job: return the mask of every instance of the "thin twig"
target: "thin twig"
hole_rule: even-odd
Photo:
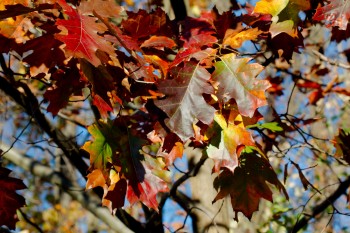
[[[20,213],[25,221],[36,229],[39,233],[43,233],[43,231],[37,224],[30,220],[26,214],[20,209],[18,209]]]
[[[296,223],[291,231],[292,233],[296,233],[307,225],[310,220],[314,218],[319,214],[323,212],[328,206],[333,205],[334,202],[341,196],[346,194],[346,192],[350,185],[350,175],[346,180],[342,182],[339,186],[328,198],[318,205],[314,207],[312,213],[308,215],[304,215],[304,216],[301,220]]]
[[[337,61],[332,60],[327,57],[323,54],[319,52],[316,50],[312,50],[312,53],[319,57],[322,60],[329,63],[329,64],[337,66],[342,68],[349,69],[350,69],[350,65],[348,64],[341,63]]]

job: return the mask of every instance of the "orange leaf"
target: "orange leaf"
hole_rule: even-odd
[[[228,45],[232,48],[240,48],[242,45],[244,41],[251,40],[256,40],[258,36],[263,32],[258,29],[259,28],[249,28],[249,29],[242,31],[237,34],[229,34],[230,28],[228,31],[227,29],[226,35],[223,42],[224,45]]]
[[[152,37],[144,42],[143,43],[141,46],[142,47],[146,47],[163,48],[165,47],[171,49],[176,46],[176,43],[171,39],[165,36],[152,36]]]

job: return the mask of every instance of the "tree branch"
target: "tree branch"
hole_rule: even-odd
[[[323,212],[326,208],[334,203],[338,198],[344,194],[346,194],[346,192],[350,185],[350,175],[345,181],[341,182],[339,186],[328,198],[318,205],[313,208],[312,213],[308,215],[304,215],[304,217],[302,218],[296,223],[291,231],[292,233],[296,233],[307,225],[310,220],[314,218],[319,214]]]
[[[173,10],[175,15],[175,19],[176,21],[180,21],[184,20],[187,16],[187,12],[186,7],[184,0],[170,0],[171,4]]]
[[[80,203],[83,207],[89,211],[98,218],[105,223],[113,230],[117,232],[129,233],[133,232],[123,224],[120,220],[115,217],[105,208],[100,206],[101,200],[91,192],[85,192],[81,191],[81,187],[73,185],[71,181],[61,173],[56,172],[50,168],[39,163],[40,162],[35,161],[28,157],[20,155],[20,154],[13,150],[11,150],[2,157],[6,159],[16,165],[30,172],[34,175],[43,179],[62,188],[63,191],[69,194],[72,198]]]
[[[21,82],[15,82],[14,79],[13,74],[11,69],[7,68],[6,63],[4,63],[3,55],[0,53],[0,61],[3,72],[4,77],[0,77],[0,89],[4,92],[10,97],[19,105],[25,110],[28,115],[33,117],[39,126],[52,140],[64,153],[64,154],[68,159],[78,170],[83,177],[86,178],[86,171],[88,170],[88,166],[83,159],[87,155],[83,155],[87,152],[79,149],[78,145],[72,140],[68,138],[58,129],[51,126],[49,122],[41,111],[39,104],[37,99],[26,84]],[[123,210],[119,210],[124,213],[122,214],[128,217],[129,221],[134,220],[132,225],[127,225],[133,229],[142,229],[143,227],[141,223],[135,220],[127,213]],[[101,193],[97,193],[101,199],[103,194]],[[12,79],[12,82],[7,81]],[[24,92],[18,90],[22,89]]]
[[[79,150],[78,146],[70,139],[65,136],[61,131],[55,128],[52,128],[50,124],[44,115],[40,110],[40,107],[37,99],[26,84],[19,82],[15,83],[24,90],[24,93],[19,91],[19,90],[4,78],[0,76],[0,89],[6,93],[10,97],[25,110],[29,116],[32,116],[40,127],[56,144],[60,148],[82,175],[84,178],[88,167],[84,160],[82,156],[84,152]]]
[[[350,69],[350,65],[348,64],[344,64],[337,61],[332,60],[327,57],[323,54],[319,52],[316,50],[312,50],[312,53],[319,57],[322,60],[329,63],[329,64],[337,66],[342,68],[349,69]]]

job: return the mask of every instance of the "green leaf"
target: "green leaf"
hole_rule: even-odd
[[[141,153],[141,148],[149,142],[141,137],[132,122],[136,120],[128,117],[120,117],[115,120],[104,122],[102,120],[88,128],[94,139],[93,141],[86,142],[83,147],[90,155],[90,170],[93,172],[88,175],[88,187],[102,186],[105,191],[105,198],[110,202],[105,202],[111,209],[121,207],[122,201],[126,196],[130,204],[140,201],[150,208],[158,210],[158,203],[156,198],[158,193],[168,191],[168,187],[166,181],[170,181],[170,174],[163,161],[145,153]],[[101,171],[106,182],[104,184],[96,169]],[[119,193],[120,196],[112,198],[112,193]],[[118,177],[116,183],[113,177]],[[103,186],[107,185],[108,190]],[[115,191],[115,189],[124,191]],[[127,184],[125,189],[124,183]],[[126,182],[122,181],[124,178]]]
[[[267,129],[272,131],[273,132],[279,132],[283,131],[283,128],[282,127],[278,125],[278,122],[267,122],[269,123],[256,124],[247,126],[246,128],[252,128]]]
[[[87,151],[90,155],[90,170],[98,169],[101,170],[104,176],[107,177],[109,173],[108,163],[112,164],[113,156],[116,152],[118,146],[117,142],[121,141],[120,140],[120,131],[114,125],[112,121],[105,122],[101,120],[99,122],[88,127],[88,130],[94,139],[94,141],[89,141],[84,144],[82,148]]]

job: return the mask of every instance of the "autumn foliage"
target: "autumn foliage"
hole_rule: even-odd
[[[273,201],[271,188],[288,199],[287,191],[270,164],[267,153],[274,145],[274,138],[298,131],[301,127],[315,122],[319,119],[293,119],[291,124],[286,124],[285,115],[274,112],[268,123],[259,109],[268,104],[267,96],[282,96],[281,80],[267,76],[266,66],[283,63],[288,66],[293,63],[293,54],[302,53],[305,46],[306,26],[321,24],[339,31],[332,34],[339,41],[348,37],[349,1],[340,1],[260,0],[254,5],[233,5],[230,11],[220,13],[215,9],[204,11],[197,17],[187,17],[184,21],[172,20],[159,6],[149,10],[127,11],[113,0],[33,0],[6,0],[0,2],[0,52],[8,58],[12,53],[17,55],[19,67],[15,72],[3,59],[1,77],[21,92],[25,83],[33,94],[44,91],[42,100],[51,118],[55,118],[62,110],[70,108],[70,116],[79,115],[80,108],[87,107],[91,103],[96,119],[94,124],[86,126],[91,137],[81,145],[80,156],[88,154],[90,165],[85,174],[87,190],[99,187],[103,188],[102,203],[113,213],[127,205],[141,202],[149,208],[159,212],[159,196],[163,193],[173,194],[170,169],[175,160],[182,157],[187,145],[203,150],[203,157],[213,160],[212,173],[216,176],[214,184],[207,184],[208,189],[214,187],[218,193],[213,202],[229,196],[235,213],[242,212],[249,220],[258,209],[261,199]],[[15,191],[26,187],[20,180],[8,177],[9,170],[0,167],[0,224],[15,229],[15,211],[26,203]],[[307,90],[310,106],[331,93],[349,96],[349,91],[341,86],[323,85],[314,79],[303,80],[295,73],[293,77],[297,88]],[[343,139],[338,137],[338,142],[344,151]],[[314,73],[328,72],[314,67]],[[249,51],[241,50],[250,43]]]

